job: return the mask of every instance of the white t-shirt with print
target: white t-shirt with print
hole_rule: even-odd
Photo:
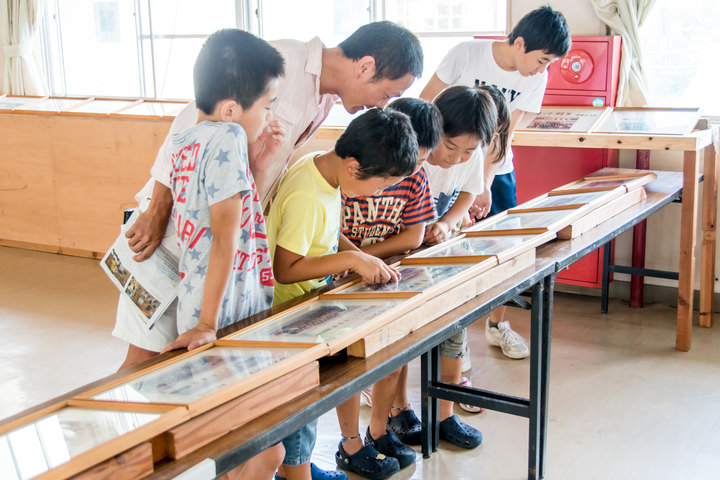
[[[492,45],[496,40],[484,39],[476,39],[461,43],[449,51],[435,72],[439,79],[449,85],[481,86],[486,84],[496,86],[504,95],[509,105],[510,111],[519,110],[536,113],[540,110],[547,82],[547,71],[536,75],[524,77],[517,71],[507,71],[500,68],[493,57]],[[513,171],[512,158],[512,151],[509,147],[503,163],[499,168],[496,174],[506,174]]]
[[[435,206],[436,215],[441,218],[455,201],[460,192],[466,192],[477,196],[484,191],[484,174],[483,169],[484,153],[482,148],[477,148],[472,154],[468,161],[448,168],[444,168],[425,162],[424,166],[428,179]]]

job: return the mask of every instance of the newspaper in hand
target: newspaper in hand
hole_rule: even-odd
[[[177,296],[177,286],[180,280],[178,265],[179,261],[177,257],[161,244],[149,258],[139,263],[132,258],[136,255],[128,246],[128,240],[125,236],[125,231],[135,220],[139,214],[136,210],[122,229],[121,233],[101,261],[100,266],[124,295],[129,297],[134,307],[134,314],[149,330],[170,305]]]

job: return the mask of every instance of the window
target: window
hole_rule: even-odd
[[[426,59],[424,73],[425,80],[431,75],[446,52],[454,45],[477,34],[494,34],[505,32],[507,13],[506,0],[317,0],[309,3],[292,0],[206,0],[201,4],[192,0],[50,0],[41,32],[44,66],[52,96],[108,96],[183,99],[192,98],[192,66],[205,37],[219,28],[238,26],[268,39],[291,38],[306,40],[318,35],[327,46],[335,46],[360,26],[371,21],[387,19],[403,25],[415,32],[422,41]],[[408,94],[417,95],[420,89],[419,83],[408,90]]]
[[[681,9],[673,0],[657,0],[640,30],[643,58],[648,84],[649,103],[654,106],[700,107],[704,114],[720,117],[720,97],[716,88],[717,80],[720,76],[720,64],[716,59],[720,46],[720,31],[717,27],[717,20],[720,16],[720,3],[715,0],[686,0]]]

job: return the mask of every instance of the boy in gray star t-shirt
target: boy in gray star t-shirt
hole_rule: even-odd
[[[216,340],[216,330],[271,307],[274,283],[262,207],[248,163],[247,145],[256,140],[270,120],[270,107],[276,96],[278,77],[283,74],[284,64],[281,55],[264,41],[246,32],[228,28],[210,36],[200,52],[194,68],[195,94],[199,112],[198,123],[193,127],[173,137],[171,184],[173,199],[172,216],[181,252],[179,268],[182,279],[178,287],[177,321],[179,337],[165,347],[164,351],[185,347],[192,349]]]

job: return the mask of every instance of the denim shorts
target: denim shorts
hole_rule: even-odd
[[[311,422],[282,440],[285,450],[285,456],[282,464],[292,466],[301,465],[310,462],[312,452],[314,448],[317,434],[317,418]]]
[[[515,172],[513,171],[507,174],[496,175],[493,180],[491,187],[492,202],[490,212],[488,216],[491,216],[511,208],[517,206],[516,189],[516,179]]]
[[[461,359],[465,357],[465,351],[467,343],[467,332],[464,327],[461,331],[443,342],[440,346],[440,353],[442,357],[457,359]]]

